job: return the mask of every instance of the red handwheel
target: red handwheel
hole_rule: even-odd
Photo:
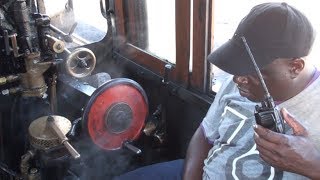
[[[138,138],[144,126],[148,111],[148,103],[146,95],[141,86],[136,82],[130,79],[124,78],[117,78],[109,81],[102,86],[95,90],[86,107],[83,116],[82,126],[93,142],[95,144],[101,148],[107,150],[115,150],[121,148],[124,142],[134,140]]]

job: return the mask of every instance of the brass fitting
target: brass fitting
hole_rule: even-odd
[[[7,79],[4,77],[0,77],[0,85],[3,85],[7,83]]]

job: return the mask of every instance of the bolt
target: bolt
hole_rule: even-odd
[[[2,90],[2,95],[9,95],[9,89],[4,89],[6,90]]]
[[[39,170],[35,168],[31,168],[33,169],[30,169],[30,173],[32,174],[36,174],[38,171]]]
[[[56,47],[57,50],[61,50],[62,48],[61,44],[58,44]]]

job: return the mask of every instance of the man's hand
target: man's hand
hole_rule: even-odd
[[[254,127],[255,133],[254,138],[261,158],[272,166],[283,170],[293,172],[307,176],[313,179],[320,179],[320,151],[316,147],[314,143],[308,138],[308,133],[305,127],[300,124],[297,120],[284,109],[281,109],[281,112],[285,121],[293,130],[293,134],[289,135],[277,133],[262,127],[258,125]]]

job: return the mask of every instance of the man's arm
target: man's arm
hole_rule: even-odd
[[[261,158],[274,167],[284,170],[300,174],[308,177],[314,179],[320,179],[320,153],[319,149],[317,149],[315,144],[308,137],[308,133],[306,129],[287,112],[283,108],[281,111],[284,118],[288,125],[292,127],[293,131],[293,135],[279,134],[264,128],[260,126],[255,127],[255,134],[254,138],[257,145],[257,150],[259,151]]]
[[[183,177],[184,180],[198,180],[202,179],[203,168],[204,164],[204,160],[207,156],[209,151],[212,146],[207,140],[205,137],[204,133],[201,126],[199,126],[192,138],[189,144],[186,157],[185,159]]]

